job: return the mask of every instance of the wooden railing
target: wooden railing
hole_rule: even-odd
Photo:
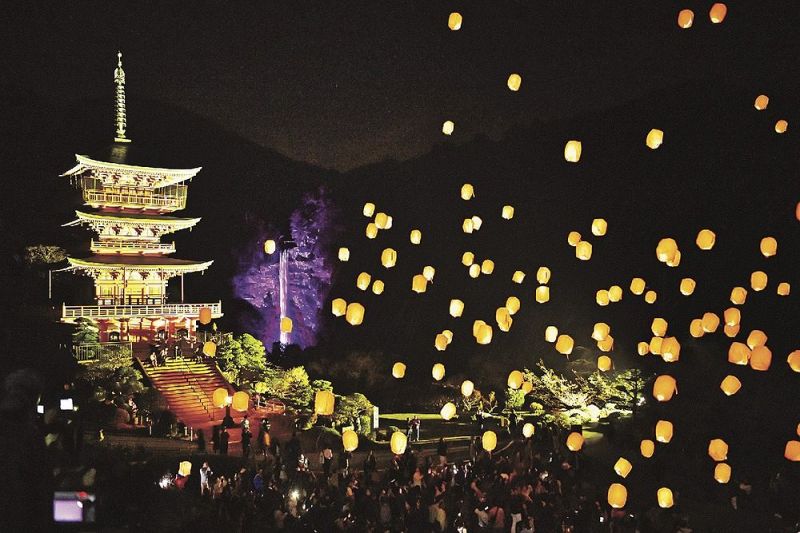
[[[62,305],[62,318],[73,319],[82,317],[91,318],[111,318],[181,316],[191,317],[199,315],[200,308],[209,307],[213,317],[222,317],[222,308],[221,301],[216,303],[179,303],[144,305],[103,305],[81,306],[70,306]]]
[[[167,243],[144,241],[133,241],[121,240],[101,239],[97,241],[91,239],[90,249],[93,253],[115,251],[132,254],[135,253],[158,253],[167,254],[176,252],[175,242]]]
[[[90,362],[99,359],[102,355],[117,356],[115,355],[132,357],[133,351],[131,342],[107,342],[103,343],[90,343],[75,345],[73,347],[73,354],[79,362]]]
[[[85,203],[94,206],[102,205],[109,206],[161,209],[180,210],[185,208],[187,195],[187,188],[184,184],[170,187],[170,194],[154,194],[148,190],[132,191],[110,191],[102,189],[88,188],[83,190],[83,198]]]

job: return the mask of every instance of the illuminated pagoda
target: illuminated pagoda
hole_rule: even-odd
[[[147,343],[156,338],[182,334],[192,337],[202,308],[210,308],[213,319],[222,316],[221,303],[183,303],[183,274],[205,271],[213,261],[193,261],[170,257],[175,251],[175,242],[162,242],[161,237],[193,226],[201,220],[167,215],[185,208],[188,188],[186,183],[200,171],[200,167],[187,169],[161,168],[137,164],[135,146],[126,136],[125,75],[122,66],[122,54],[118,52],[118,63],[114,72],[116,129],[114,141],[107,153],[98,159],[76,154],[77,164],[61,176],[69,176],[73,184],[81,190],[84,203],[89,209],[75,211],[77,218],[64,226],[82,225],[89,227],[96,235],[90,242],[90,255],[86,257],[69,257],[67,270],[93,277],[95,289],[94,305],[62,306],[62,322],[73,323],[83,318],[97,322],[100,342],[116,342]],[[181,278],[181,303],[167,302],[167,282],[174,277]]]

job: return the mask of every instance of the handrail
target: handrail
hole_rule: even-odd
[[[187,193],[187,187],[182,185],[177,185],[175,188],[175,194],[155,194],[143,191],[141,192],[112,192],[101,189],[87,188],[83,190],[83,196],[84,202],[91,204],[96,203],[129,205],[148,207],[152,206],[159,207],[165,207],[179,209],[185,209]]]
[[[75,345],[73,347],[73,354],[78,361],[79,362],[90,362],[98,359],[101,352],[107,350],[120,351],[127,347],[129,353],[132,357],[133,351],[132,342],[99,342],[97,343],[86,343]]]
[[[222,305],[220,301],[216,303],[182,303],[146,305],[148,304],[114,305],[62,306],[62,318],[101,317],[160,316],[167,315],[182,316],[191,316],[198,315],[201,308],[207,307],[211,309],[212,316],[222,316]]]
[[[134,241],[111,239],[101,239],[97,240],[91,239],[90,244],[90,251],[95,252],[102,248],[133,250],[152,250],[171,253],[175,251],[175,242],[168,243],[141,241]]]

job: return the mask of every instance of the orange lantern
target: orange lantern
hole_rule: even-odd
[[[556,350],[563,355],[567,355],[571,354],[574,346],[574,341],[571,336],[564,334],[558,336],[555,345]]]
[[[673,425],[671,422],[664,420],[659,420],[655,427],[656,441],[663,443],[669,443],[673,436]]]
[[[630,292],[636,295],[642,295],[646,287],[646,283],[644,279],[636,277],[632,279],[630,286]]]
[[[609,335],[610,331],[610,326],[605,323],[601,322],[599,323],[595,323],[593,330],[592,337],[595,341],[600,341],[604,339]]]
[[[642,456],[646,458],[650,458],[653,456],[655,449],[655,443],[651,440],[645,439],[640,442],[640,452]]]
[[[576,163],[580,160],[582,149],[582,142],[575,140],[571,140],[566,143],[564,150],[564,157],[567,162]]]
[[[657,499],[659,507],[664,508],[671,508],[674,503],[672,490],[666,487],[658,488],[657,495]]]
[[[709,443],[708,450],[708,454],[714,461],[719,462],[726,460],[729,447],[727,443],[724,440],[716,438],[718,439],[712,439]]]
[[[440,412],[440,416],[445,420],[449,420],[453,418],[456,414],[456,406],[451,402],[447,402],[442,408]]]
[[[721,484],[725,484],[729,482],[731,475],[731,467],[726,463],[719,463],[715,466],[714,473],[714,478],[717,482]]]
[[[439,381],[443,379],[445,375],[445,366],[441,363],[435,363],[432,368],[432,376],[434,380]]]
[[[648,354],[650,350],[649,347],[649,343],[645,342],[642,341],[637,344],[637,352],[640,356],[644,356]]]
[[[734,326],[730,326],[726,324],[723,329],[725,335],[729,337],[729,338],[733,338],[737,336],[739,332],[740,328],[740,325],[738,324]]]
[[[667,375],[661,375],[656,378],[653,387],[653,396],[660,402],[665,402],[671,400],[673,395],[677,393],[677,383],[674,377]]]
[[[345,451],[350,452],[355,451],[358,447],[358,436],[356,432],[350,429],[346,429],[342,434],[342,439],[343,447]]]
[[[604,289],[596,291],[596,303],[601,306],[607,306],[610,301],[610,296],[608,291]]]
[[[203,344],[202,353],[208,357],[212,357],[216,356],[217,346],[213,341],[208,341]]]
[[[736,305],[742,305],[746,302],[747,294],[747,290],[742,287],[734,287],[731,292],[730,299],[731,302]]]
[[[663,131],[655,128],[650,130],[646,137],[646,144],[650,149],[654,150],[659,148],[663,142]]]
[[[546,327],[545,332],[545,338],[546,342],[552,343],[556,342],[558,335],[558,328],[552,325]]]
[[[368,202],[364,204],[363,209],[362,211],[364,216],[372,218],[371,217],[373,216],[375,209],[375,204],[371,202]]]
[[[580,241],[576,246],[575,252],[576,258],[583,261],[587,261],[591,259],[592,253],[592,245],[587,241]]]
[[[542,285],[536,288],[535,295],[535,300],[539,303],[547,303],[550,298],[550,287],[546,285]]]
[[[730,326],[734,326],[739,325],[741,318],[741,313],[739,309],[734,307],[732,307],[725,310],[723,316],[726,325]]]
[[[791,287],[789,283],[787,282],[782,282],[778,284],[777,291],[776,291],[779,296],[788,296],[790,293]]]
[[[518,370],[513,370],[509,375],[507,382],[508,387],[512,389],[519,389],[522,385],[524,378],[523,374]]]
[[[396,362],[392,368],[392,373],[393,377],[397,379],[401,379],[405,376],[406,366],[403,362]]]
[[[727,12],[727,8],[726,4],[722,3],[714,3],[710,9],[709,13],[709,17],[712,23],[717,24],[723,22],[726,16]]]
[[[482,437],[482,448],[488,452],[492,452],[496,448],[497,442],[497,437],[494,431],[485,431]]]
[[[460,30],[461,26],[462,26],[463,18],[461,14],[457,12],[451,12],[448,18],[448,26],[451,31],[456,31]]]
[[[777,240],[773,237],[764,237],[760,243],[760,251],[764,257],[771,257],[776,255],[778,245]]]
[[[613,350],[614,344],[614,340],[613,336],[609,335],[604,339],[597,342],[597,345],[600,350],[604,352],[609,352]]]
[[[788,128],[788,122],[782,119],[777,121],[775,125],[775,129],[776,133],[782,134],[786,132]]]
[[[691,278],[682,278],[679,288],[681,293],[686,296],[693,294],[696,286],[696,282]]]
[[[760,291],[765,289],[768,282],[768,277],[766,273],[762,271],[754,271],[751,275],[751,288],[755,291]]]
[[[730,347],[728,353],[728,362],[739,365],[747,365],[751,356],[751,352],[747,345],[739,342],[733,342]]]
[[[693,23],[694,15],[693,11],[689,9],[684,9],[679,12],[677,22],[680,28],[685,29],[691,28]]]
[[[345,316],[348,323],[354,326],[357,326],[363,323],[365,313],[365,309],[363,305],[356,302],[354,302],[347,305]]]
[[[525,273],[522,271],[516,270],[512,276],[512,281],[515,283],[519,284],[523,283],[525,277]]]
[[[603,355],[598,358],[597,365],[599,371],[605,372],[611,370],[613,367],[613,363],[610,357]]]
[[[708,312],[703,315],[701,321],[702,327],[704,332],[708,333],[712,333],[716,331],[719,325],[720,321],[719,317],[714,313]]]
[[[731,396],[737,393],[740,389],[742,385],[740,380],[736,377],[732,375],[728,375],[721,381],[720,387],[724,394],[728,396]]]
[[[464,380],[460,388],[461,392],[464,397],[470,397],[474,391],[474,386],[473,382],[469,380]]]
[[[665,319],[658,317],[653,319],[651,326],[652,335],[664,337],[668,328],[668,324]]]
[[[624,485],[618,483],[614,483],[609,486],[607,497],[607,501],[612,508],[619,509],[625,506],[627,499],[627,490]]]
[[[760,94],[755,100],[754,105],[755,109],[760,111],[764,110],[768,107],[769,99],[768,95]]]
[[[318,390],[315,394],[315,398],[314,405],[316,414],[322,416],[328,416],[334,413],[335,397],[332,391],[328,390]]]
[[[591,228],[593,235],[598,236],[604,236],[607,232],[607,221],[602,218],[597,218],[593,220]]]
[[[202,307],[199,311],[199,316],[198,316],[200,324],[206,325],[210,323],[212,319],[212,310],[208,307]]]
[[[787,442],[784,455],[789,461],[796,462],[800,461],[800,441],[792,440]]]
[[[748,336],[746,343],[750,349],[754,349],[757,347],[765,345],[768,339],[767,335],[763,331],[759,330],[752,330]]]
[[[657,298],[657,294],[654,290],[650,290],[645,293],[645,302],[649,304],[654,304]]]
[[[626,478],[632,469],[632,464],[628,460],[621,456],[617,461],[614,466],[614,470],[621,478]]]
[[[573,432],[568,435],[566,442],[566,445],[569,450],[573,452],[580,451],[584,443],[584,439],[581,433]]]
[[[551,277],[551,272],[549,268],[545,266],[542,266],[537,269],[536,277],[537,281],[541,284],[547,284]]]
[[[535,426],[531,423],[525,423],[522,430],[522,433],[525,438],[530,438],[534,435],[535,431]]]
[[[228,390],[225,388],[218,388],[214,390],[212,397],[212,403],[215,407],[220,408],[225,406],[227,402],[228,394]]]
[[[244,391],[239,391],[233,394],[231,407],[237,411],[247,411],[249,407],[249,395]]]
[[[754,370],[763,371],[768,370],[771,363],[772,354],[770,349],[765,346],[757,346],[751,351],[750,365]]]
[[[787,358],[787,362],[792,370],[796,372],[800,373],[800,350],[795,350],[789,354]]]
[[[390,448],[392,452],[397,455],[401,455],[405,452],[407,444],[407,438],[405,434],[399,431],[395,431],[392,435],[390,441]]]
[[[293,329],[293,323],[291,317],[281,317],[280,322],[280,333],[291,333]]]
[[[347,302],[341,298],[337,298],[332,301],[332,314],[337,317],[343,316],[345,314],[347,306]]]
[[[571,231],[568,235],[568,239],[567,240],[569,245],[575,247],[580,241],[581,243],[581,235],[579,232],[575,231]]]
[[[675,240],[671,238],[664,238],[659,241],[656,248],[656,256],[660,262],[670,262],[674,260],[674,258],[678,251],[678,246]]]
[[[615,303],[621,300],[623,295],[623,291],[621,287],[617,285],[613,285],[608,289],[609,301]]]

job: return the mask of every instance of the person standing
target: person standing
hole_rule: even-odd
[[[321,461],[324,475],[326,480],[330,477],[331,471],[331,466],[333,457],[333,453],[331,449],[326,446],[321,453]]]
[[[226,427],[223,426],[222,431],[220,435],[220,444],[219,446],[221,455],[228,455],[229,434]]]
[[[414,438],[415,442],[419,442],[420,440],[420,430],[421,420],[416,414],[413,420],[413,424],[415,436]]]
[[[213,471],[210,468],[208,462],[204,462],[200,470],[200,488],[201,496],[205,495],[206,491],[210,496],[212,492],[211,485],[211,476],[213,475]]]
[[[250,447],[251,433],[249,432],[249,428],[243,425],[241,432],[241,441],[242,451],[243,457],[248,458],[250,451]]]
[[[441,467],[447,464],[447,445],[445,442],[443,437],[441,437],[437,446],[437,453],[439,457],[439,463]]]

